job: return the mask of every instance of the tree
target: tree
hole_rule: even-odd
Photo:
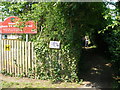
[[[105,4],[103,3],[85,3],[81,2],[77,3],[69,2],[51,2],[47,3],[43,2],[33,3],[30,2],[10,3],[3,2],[7,9],[6,10],[9,14],[10,15],[15,15],[21,18],[26,21],[29,20],[33,20],[38,22],[38,34],[30,36],[30,40],[34,42],[35,44],[35,49],[37,60],[37,70],[36,75],[37,73],[37,78],[44,79],[50,79],[53,81],[69,81],[73,82],[78,81],[78,68],[81,67],[77,65],[80,60],[81,50],[81,38],[87,34],[92,36],[95,33],[102,29],[106,26],[105,22],[103,22],[104,18],[103,19],[104,14],[103,13],[105,10]],[[60,41],[61,43],[61,48],[58,50],[49,48],[49,42],[52,41]],[[25,7],[30,7],[28,8]]]

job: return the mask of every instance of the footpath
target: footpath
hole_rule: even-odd
[[[101,53],[97,50],[94,48],[85,48],[87,49],[83,49],[82,61],[80,63],[81,67],[80,69],[82,72],[79,77],[80,78],[84,78],[82,79],[89,82],[90,83],[85,85],[89,87],[100,88],[112,88],[113,84],[113,79],[112,77],[113,71],[111,67],[112,66],[111,63],[108,62],[103,54],[104,53]]]

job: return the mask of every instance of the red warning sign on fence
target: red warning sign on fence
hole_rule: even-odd
[[[15,16],[11,16],[7,18],[2,22],[0,22],[0,33],[6,34],[7,33],[14,33],[21,34],[19,33],[33,34],[37,33],[37,29],[36,24],[34,21],[20,22],[20,18],[19,18]]]

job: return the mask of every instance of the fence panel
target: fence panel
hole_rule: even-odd
[[[36,69],[36,64],[34,56],[34,50],[33,46],[34,48],[33,44],[34,46],[33,42],[29,42],[14,40],[0,40],[0,72],[3,72],[8,73],[13,76],[20,76],[18,75],[28,76],[32,75],[32,77],[36,77],[30,73],[34,73]]]

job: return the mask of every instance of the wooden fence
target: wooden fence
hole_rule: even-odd
[[[33,42],[29,42],[14,40],[0,40],[0,71],[3,72],[7,73],[14,76],[24,75],[27,76],[33,76],[34,78],[35,74],[34,76],[36,69],[36,63],[35,59],[34,54]]]

